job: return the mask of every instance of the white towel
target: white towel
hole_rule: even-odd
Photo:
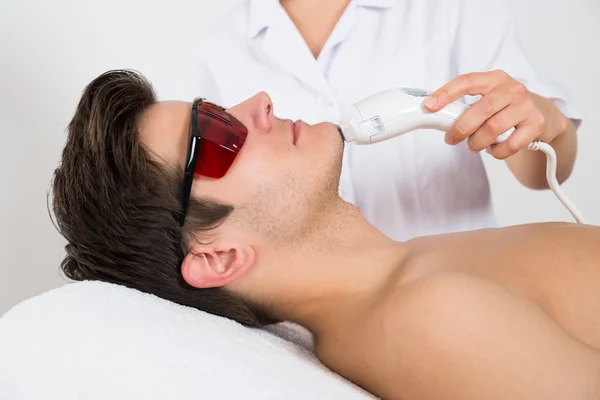
[[[299,345],[283,339],[279,336],[295,337],[296,331],[282,325],[270,331],[250,329],[227,319],[218,317],[121,286],[98,282],[79,282],[68,284],[23,302],[0,318],[0,400],[50,399],[71,400],[111,399],[178,399],[322,399],[371,400],[375,398],[324,367],[308,349],[311,345],[305,341]]]

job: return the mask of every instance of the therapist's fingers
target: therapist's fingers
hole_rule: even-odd
[[[479,152],[494,144],[499,136],[514,127],[521,127],[523,122],[527,117],[527,110],[514,104],[507,107],[484,122],[468,139],[468,147],[473,151]],[[512,143],[520,146],[523,133],[519,130],[518,137]],[[517,132],[515,131],[513,135]]]
[[[512,79],[506,72],[499,70],[488,72],[477,72],[460,75],[432,93],[427,98],[424,103],[426,108],[431,112],[435,112],[440,110],[452,102],[457,100],[466,95],[485,95],[502,83]]]
[[[459,143],[479,130],[489,133],[490,142],[477,150],[479,151],[485,149],[488,145],[492,143],[497,136],[505,131],[497,132],[499,125],[504,125],[508,116],[504,115],[491,119],[498,113],[510,105],[515,96],[510,83],[504,83],[483,97],[468,109],[458,118],[456,122],[446,133],[445,139],[447,144],[455,144]],[[478,138],[475,143],[480,143]],[[515,123],[521,122],[518,119]]]
[[[516,128],[515,130],[507,140],[501,143],[494,144],[487,149],[487,152],[497,159],[502,160],[506,159],[524,149],[538,136],[536,125],[532,123],[524,123]]]

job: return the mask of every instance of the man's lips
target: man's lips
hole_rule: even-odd
[[[297,120],[296,123],[289,119],[285,120],[285,121],[290,128],[290,132],[292,133],[292,138],[293,144],[296,144],[300,136],[301,131],[303,122],[301,120]]]
[[[294,133],[295,129],[295,125],[293,121],[290,119],[286,119],[285,121],[288,126],[289,126],[291,134],[292,134],[292,140],[295,145],[296,138]]]
[[[301,135],[303,122],[302,120],[297,120],[294,124],[293,134],[294,136],[294,144],[296,144],[299,139],[300,135]]]

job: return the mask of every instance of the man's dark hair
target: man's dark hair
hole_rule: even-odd
[[[184,173],[153,160],[142,144],[138,131],[138,122],[144,111],[157,101],[153,86],[138,72],[126,70],[112,70],[104,73],[92,81],[85,89],[67,129],[68,136],[59,167],[55,171],[53,182],[53,209],[59,231],[67,239],[66,256],[61,265],[63,273],[72,280],[96,280],[118,284],[152,294],[171,301],[235,320],[247,326],[260,326],[275,322],[268,314],[228,290],[221,288],[197,289],[187,284],[181,274],[181,263],[193,240],[208,240],[207,233],[225,220],[233,211],[232,207],[209,200],[191,198],[183,230],[178,224],[177,215],[181,210],[179,195]]]

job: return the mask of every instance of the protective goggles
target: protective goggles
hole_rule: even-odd
[[[209,102],[205,102],[203,98],[196,98],[193,103],[191,116],[190,141],[187,153],[184,170],[184,177],[181,195],[182,212],[179,218],[179,224],[183,226],[188,205],[193,181],[195,175],[218,179],[223,177],[228,171],[244,144],[248,133],[247,129],[242,123],[219,106]]]

